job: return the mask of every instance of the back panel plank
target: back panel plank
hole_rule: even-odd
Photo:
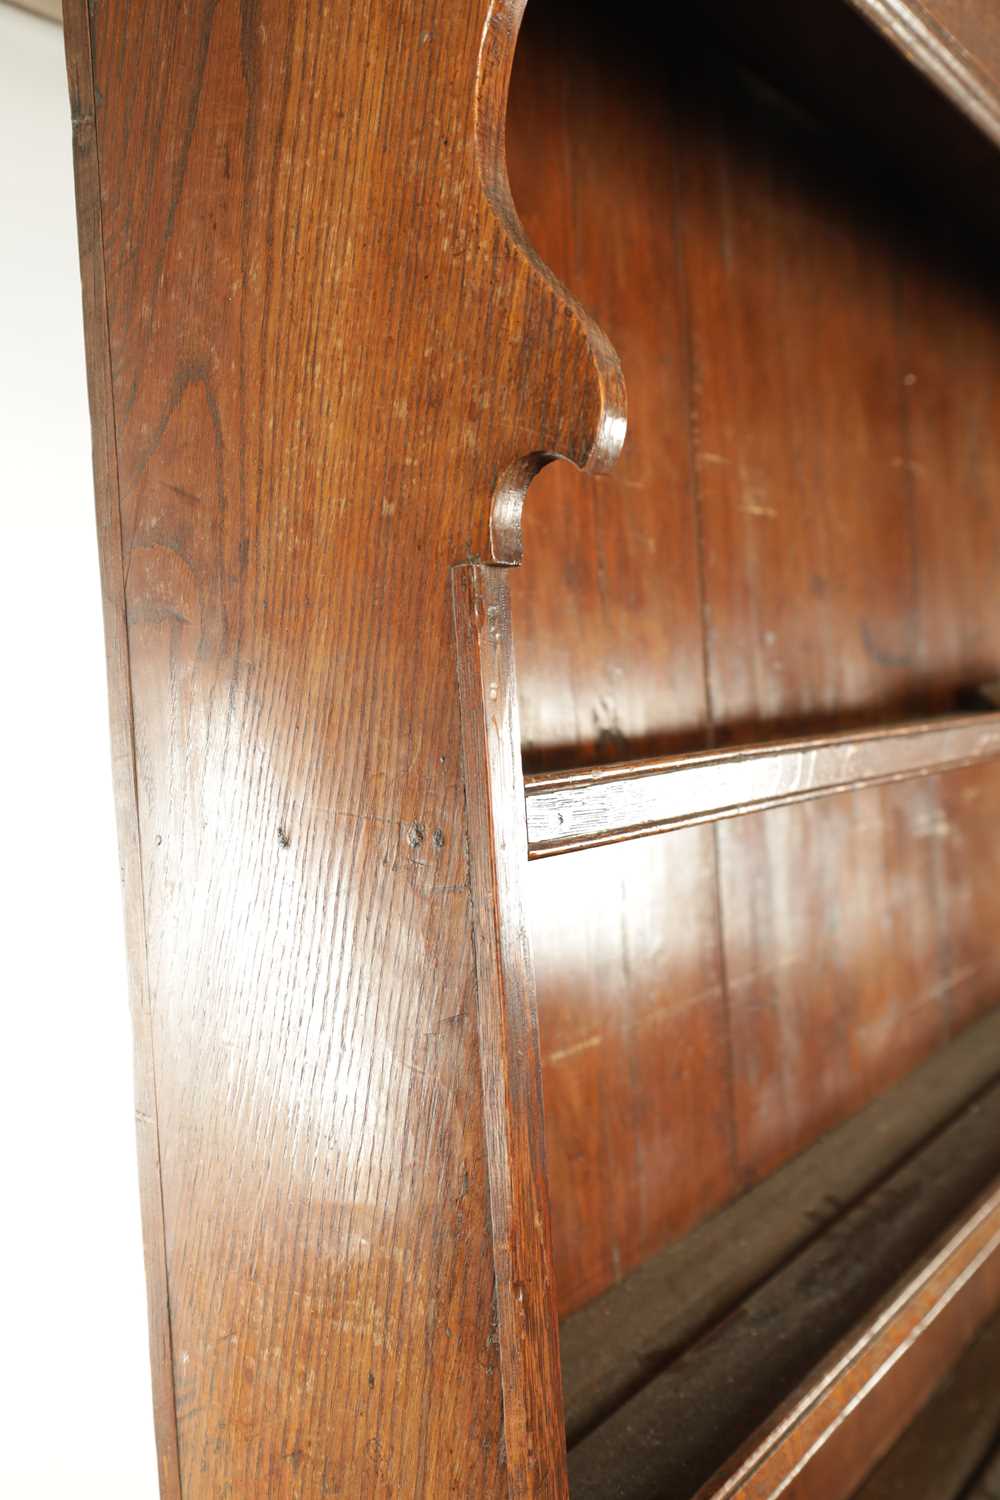
[[[690,400],[682,296],[672,249],[677,208],[667,99],[620,48],[601,61],[585,14],[539,3],[528,11],[515,64],[509,120],[510,166],[516,201],[529,233],[599,317],[615,323],[615,343],[628,369],[630,438],[614,472],[596,483],[554,464],[533,483],[526,507],[524,564],[511,584],[526,769],[593,762],[702,743],[705,712],[696,529],[685,432]],[[727,1098],[729,1070],[711,836],[698,830],[678,836],[672,846],[612,850],[530,869],[527,892],[539,998],[557,1282],[563,1312],[601,1291],[655,1247],[725,1201],[734,1192]],[[683,933],[664,929],[663,912],[683,912]]]
[[[965,690],[1000,675],[998,512],[1000,303],[988,261],[910,200],[896,173],[715,50],[693,23],[670,37],[554,0],[528,15],[516,64],[508,134],[514,195],[536,244],[593,305],[621,351],[632,400],[631,431],[617,474],[596,484],[554,464],[528,494],[524,566],[512,589],[527,773],[753,743],[774,736],[824,735],[955,710]],[[987,767],[742,819],[710,833],[698,831],[533,865],[528,888],[537,970],[560,1303],[568,1311],[855,1111],[1000,997],[1000,962],[990,936],[1000,920],[1000,852],[989,832],[1000,809],[1000,772]]]

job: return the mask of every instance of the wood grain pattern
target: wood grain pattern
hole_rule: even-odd
[[[163,1406],[161,1461],[170,1468],[174,1405],[183,1500],[502,1496],[508,1492],[497,1340],[459,724],[448,572],[461,558],[489,555],[491,498],[515,496],[538,453],[606,463],[621,435],[620,382],[607,347],[498,210],[503,95],[520,5],[364,0],[348,5],[107,3],[67,5],[67,46],[79,104],[80,219],[94,274],[87,309],[108,609],[121,827],[134,861],[126,868],[141,1072],[156,1079],[164,1251],[158,1250],[154,1151],[147,1157],[147,1247],[166,1275],[150,1291],[169,1338],[153,1349]]]
[[[534,243],[590,304],[622,353],[630,386],[630,437],[617,470],[597,484],[555,464],[534,481],[525,512],[525,561],[511,587],[528,774],[751,744],[767,737],[834,734],[957,709],[963,689],[998,675],[1000,307],[990,250],[912,195],[898,167],[826,116],[727,58],[693,15],[678,20],[669,50],[655,22],[622,30],[607,13],[550,0],[526,19],[512,82],[509,153],[514,196]],[[997,1001],[1000,963],[990,936],[1000,919],[997,845],[988,832],[1000,810],[1000,776],[986,766],[635,843],[531,865],[528,899],[537,972],[559,1303],[566,1314],[846,1118]],[[753,7],[764,33],[774,7]]]
[[[1000,756],[1000,714],[981,714],[863,733],[776,743],[725,752],[703,752],[568,772],[535,774],[525,782],[529,859],[569,852],[788,805],[802,801],[964,767]]]
[[[514,1500],[568,1500],[556,1295],[552,1269],[548,1184],[545,1165],[542,1089],[534,975],[523,900],[527,855],[520,737],[507,570],[468,564],[452,571],[478,989],[478,1015],[496,1286],[499,1350],[504,1396],[504,1438]]]
[[[66,45],[84,318],[98,544],[107,663],[112,766],[125,923],[127,978],[134,1042],[135,1117],[149,1330],[154,1424],[161,1500],[181,1500],[164,1219],[160,1166],[160,1140],[150,987],[145,944],[145,896],[138,822],[138,791],[133,740],[133,710],[128,635],[123,606],[125,563],[117,487],[117,462],[111,363],[107,339],[101,335],[107,308],[95,107],[90,36],[81,10],[70,6],[66,19]]]
[[[527,773],[703,746],[706,715],[696,516],[690,485],[684,303],[675,258],[677,156],[670,126],[673,79],[656,26],[627,38],[591,7],[546,2],[528,10],[515,63],[509,119],[509,157],[515,200],[532,239],[613,332],[629,383],[629,438],[614,473],[596,482],[553,464],[531,485],[524,520],[524,563],[510,582]],[[711,833],[698,829],[677,833],[667,848],[656,840],[531,865],[526,888],[539,1001],[557,1285],[563,1313],[581,1305],[735,1192],[729,1099],[730,1067]]]
[[[474,801],[466,803],[448,573],[462,559],[529,560],[513,587],[526,758],[533,769],[733,745],[762,731],[818,734],[953,708],[958,688],[997,674],[999,311],[991,262],[922,228],[894,181],[843,155],[834,134],[712,51],[693,16],[680,19],[671,46],[595,6],[539,5],[519,52],[510,129],[514,200],[503,160],[505,98],[522,2],[362,0],[340,5],[72,2],[67,16],[123,861],[129,922],[162,1478],[172,1500],[499,1497],[563,1493],[531,1005],[521,990],[507,1035],[493,961],[505,946],[497,837],[522,840],[521,803],[485,806],[481,740],[465,740]],[[562,1309],[579,1305],[857,1108],[996,1001],[1000,777],[982,768],[727,825],[536,864],[526,878],[538,978],[556,1281]],[[633,371],[635,434],[618,479],[600,490],[552,456],[598,471],[624,436],[623,382],[609,343],[530,247],[533,241],[607,324]],[[902,1412],[966,1326],[940,1316],[895,1401]],[[848,1440],[873,1453],[865,1402]],[[518,787],[509,693],[504,767]],[[488,636],[477,638],[479,691],[490,678]]]
[[[908,363],[910,322],[901,309],[914,263],[938,288],[939,301],[911,310],[925,342],[945,334],[942,302],[980,306],[992,352],[986,391],[998,381],[997,310],[973,250],[944,250],[892,175],[867,177],[819,125],[753,109],[732,90],[718,97],[723,133],[690,161],[683,234],[699,384],[694,404],[699,488],[703,517],[713,719],[721,742],[738,745],[757,726],[862,725],[885,715],[889,705],[945,704],[999,649],[994,624],[959,656],[936,628],[977,607],[963,554],[967,531],[979,525],[958,464],[943,463],[934,491],[916,489],[910,427],[912,408],[930,396],[921,367]],[[716,828],[735,1078],[735,1125],[740,1172],[755,1180],[904,1072],[954,1028],[953,1000],[971,983],[982,1007],[995,1002],[989,946],[965,921],[954,880],[974,890],[996,890],[995,862],[942,869],[941,855],[971,836],[973,820],[953,803],[974,778],[990,797],[997,773],[985,769],[944,785],[931,779]],[[947,513],[954,536],[936,566],[927,530]],[[755,135],[735,172],[732,142],[746,125]],[[979,402],[977,375],[954,366],[968,399]],[[953,961],[954,947],[969,943],[970,969]]]

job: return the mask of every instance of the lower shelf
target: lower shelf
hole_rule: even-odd
[[[976,1339],[906,1432],[857,1493],[853,1500],[989,1500],[1000,1500],[1000,1320],[998,1316]]]
[[[776,1495],[846,1497],[859,1485],[1000,1301],[1000,1016],[999,1012],[969,1031],[907,1081],[680,1244],[673,1246],[563,1325],[561,1343],[567,1408],[572,1500],[733,1499]],[[829,1482],[819,1474],[827,1466],[838,1476]]]

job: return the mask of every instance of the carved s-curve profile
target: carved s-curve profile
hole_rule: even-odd
[[[539,412],[539,430],[529,448],[512,456],[509,464],[498,473],[493,490],[490,531],[492,560],[514,566],[522,557],[521,519],[525,495],[534,476],[548,463],[559,457],[592,474],[607,472],[616,461],[625,439],[627,423],[625,384],[618,355],[604,331],[543,261],[528,240],[514,204],[507,173],[505,138],[508,93],[516,43],[527,0],[491,0],[484,23],[477,75],[476,138],[479,167],[484,195],[527,272],[520,289],[524,300],[549,304],[538,311],[561,352],[561,381],[557,397]],[[537,316],[526,326],[537,326]]]

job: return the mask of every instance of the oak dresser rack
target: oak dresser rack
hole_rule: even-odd
[[[998,1471],[1000,1284],[1000,702],[988,685],[1000,674],[1000,15],[996,0],[728,0],[634,8],[577,0],[64,0],[130,996],[155,1419],[161,1500],[775,1500],[984,1500]]]

